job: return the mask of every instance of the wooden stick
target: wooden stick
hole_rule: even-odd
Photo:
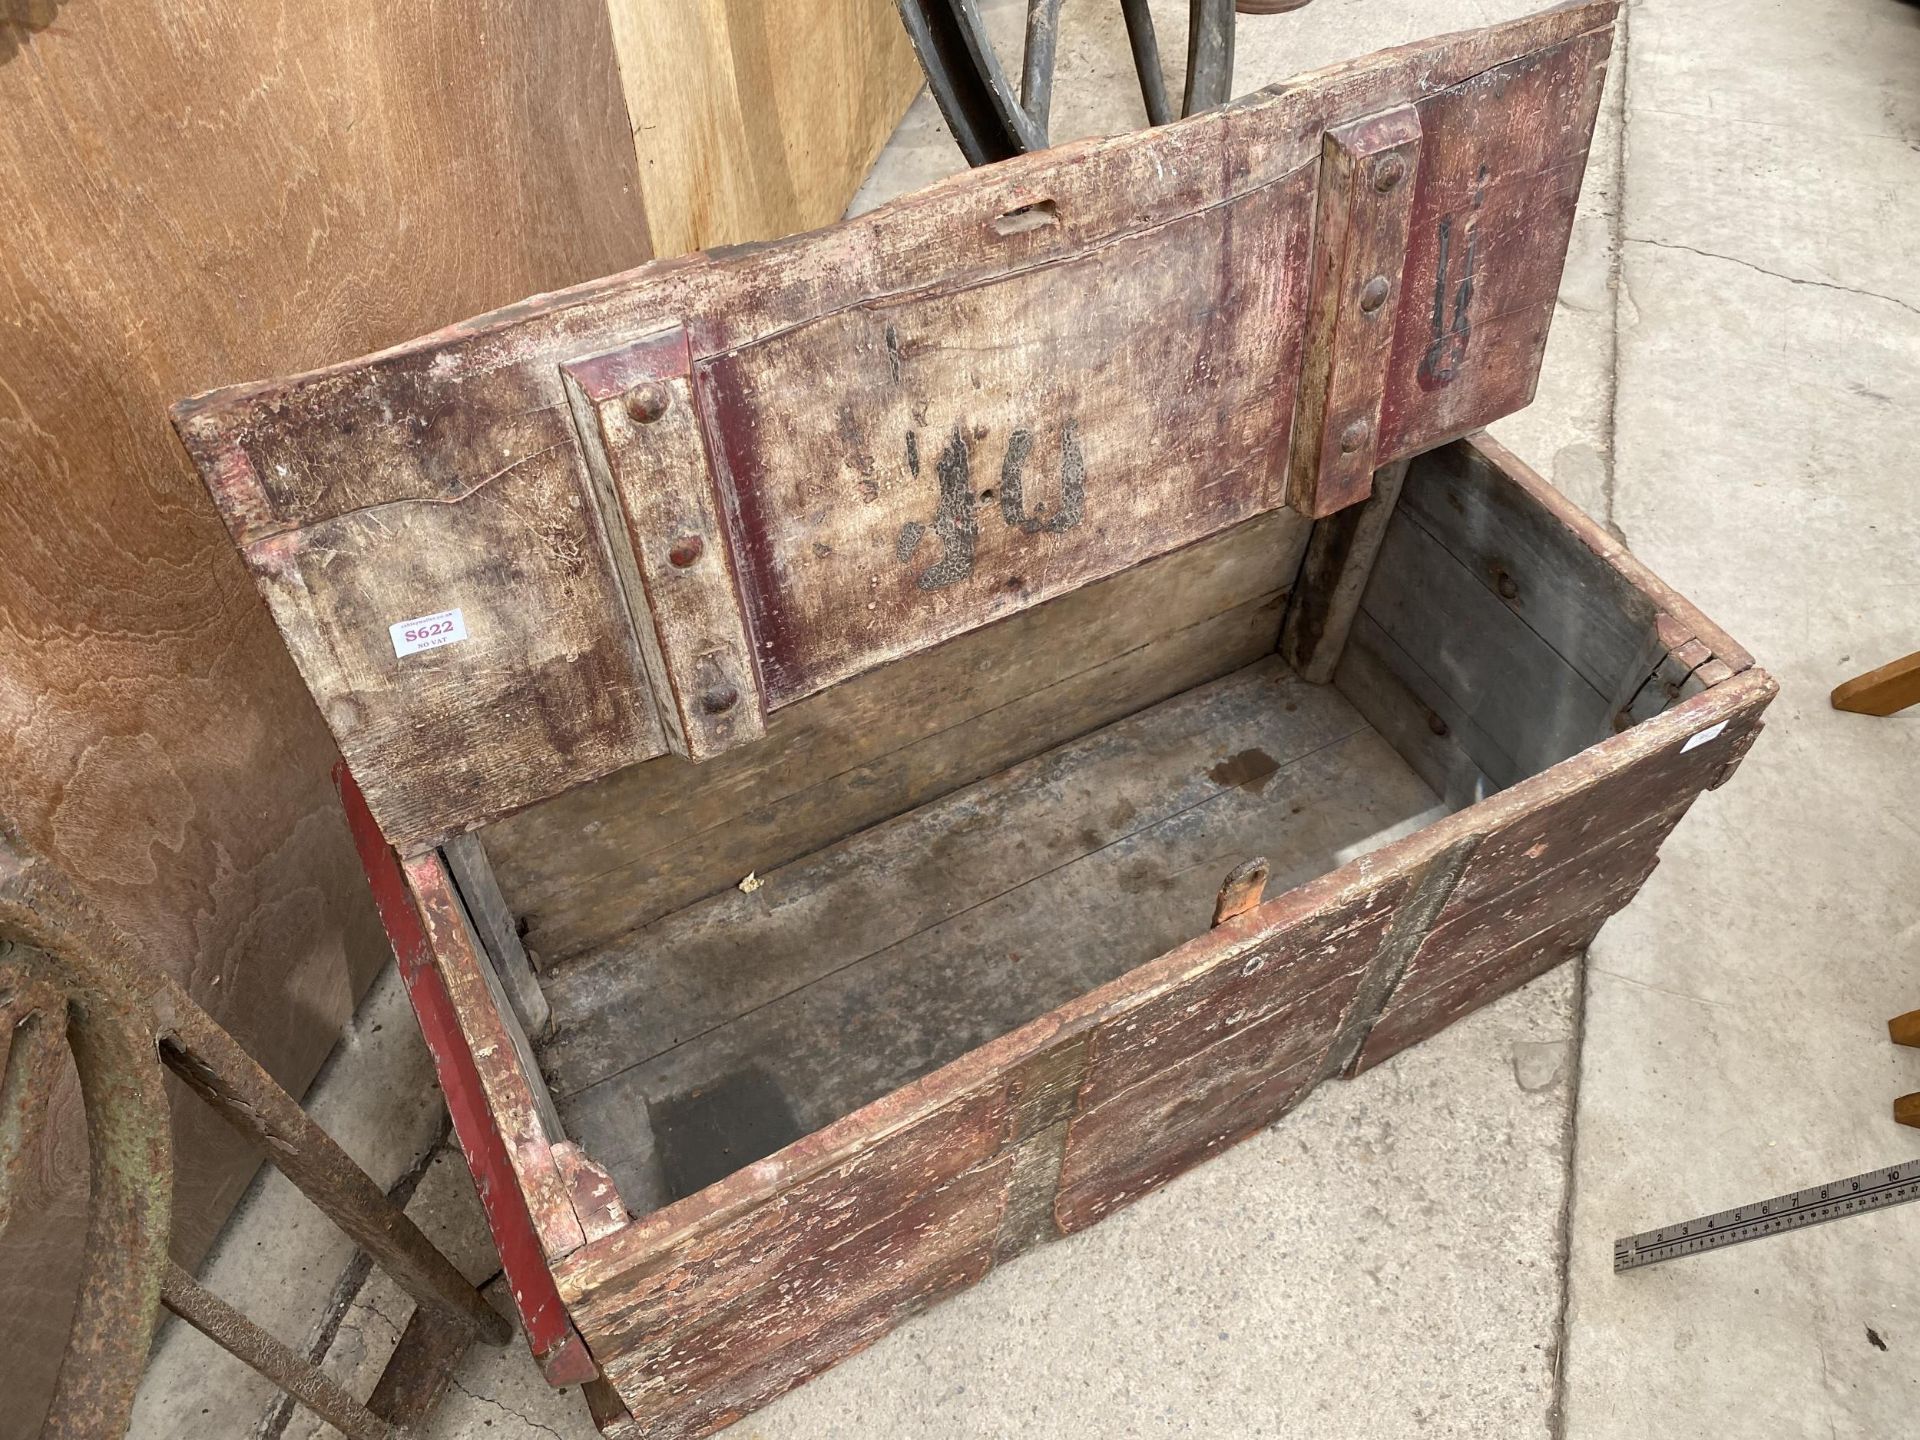
[[[1882,717],[1890,716],[1920,702],[1920,650],[1845,682],[1833,690],[1830,699],[1834,709]]]

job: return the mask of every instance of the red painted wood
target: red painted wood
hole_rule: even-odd
[[[383,925],[386,930],[478,1192],[531,1350],[549,1381],[555,1385],[578,1383],[598,1377],[598,1368],[568,1318],[551,1273],[530,1212],[502,1140],[487,1109],[476,1066],[437,968],[427,932],[407,889],[398,857],[379,829],[345,762],[335,765],[334,780]]]

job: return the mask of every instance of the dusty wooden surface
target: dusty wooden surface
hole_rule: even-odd
[[[1276,511],[1180,555],[1162,558],[789,707],[770,718],[767,739],[697,766],[667,755],[555,798],[486,828],[486,843],[511,908],[527,925],[527,942],[547,965],[587,952],[692,903],[1021,761],[1059,742],[1248,664],[1271,651],[1281,605],[1307,533],[1303,519]]]
[[[1466,805],[1752,665],[1748,654],[1517,459],[1482,435],[1417,457],[1409,466],[1335,673],[1335,682],[1448,802]],[[1296,625],[1307,624],[1312,607],[1295,604]],[[1348,524],[1342,517],[1327,534],[1339,534]]]
[[[1334,869],[1356,846],[1438,814],[1431,795],[1332,689],[1304,684],[1271,657],[771,873],[752,895],[729,892],[667,918],[552,979],[559,1029],[542,1053],[569,1133],[613,1168],[628,1204],[640,1211],[662,1203],[630,1134],[650,1106],[751,1069],[775,1083],[806,1130],[816,1129],[1170,949],[1207,927],[1220,881],[1252,854],[1266,856],[1274,890]]]
[[[457,10],[416,0],[340,5],[184,0],[167,6],[30,5],[0,26],[0,392],[0,524],[6,536],[0,575],[0,759],[9,821],[64,868],[296,1094],[326,1054],[355,996],[387,956],[326,775],[334,748],[166,416],[178,396],[248,376],[332,362],[504,302],[639,263],[649,252],[603,6],[484,0]],[[0,1244],[0,1345],[7,1355],[0,1436],[32,1435],[64,1327],[84,1159],[67,1094],[31,1207]],[[195,1261],[255,1167],[257,1155],[196,1104],[180,1110],[176,1257]]]
[[[731,558],[762,700],[770,711],[872,667],[1223,529],[1281,503],[1309,290],[1308,248],[1326,128],[1397,106],[1417,111],[1421,143],[1381,393],[1376,458],[1380,464],[1507,412],[1528,398],[1551,312],[1611,35],[1612,3],[1600,0],[1349,63],[1161,130],[1068,146],[949,181],[826,232],[660,266],[521,305],[346,367],[201,398],[178,420],[383,828],[409,850],[668,748],[644,667],[652,644],[617,601],[624,535],[601,522],[558,367],[682,324],[718,503],[713,525],[688,537]],[[454,609],[469,613],[464,640],[400,654],[388,626]]]
[[[1042,778],[1074,756],[1089,765],[1083,792],[1111,799],[1118,777],[1147,767],[1111,762],[1115,738],[1133,732],[1158,753],[1170,747],[1151,733],[1187,707],[1223,754],[1234,745],[1233,694],[1272,699],[1306,688],[1288,678],[1276,691],[1260,667],[1164,705],[878,830],[873,854],[856,838],[784,873],[763,921],[736,911],[713,928],[769,934],[782,907],[802,922],[811,896],[834,889],[836,859],[884,902],[865,922],[839,905],[836,922],[880,927],[853,944],[867,959],[807,983],[788,1023],[778,1015],[797,975],[741,961],[699,964],[744,1023],[690,1036],[634,1013],[626,1029],[661,1053],[657,1084],[695,1081],[704,1065],[768,1064],[830,1077],[841,1105],[880,1095],[794,1144],[567,1257],[555,1269],[570,1311],[634,1416],[668,1435],[698,1435],[804,1379],[926,1301],[1036,1242],[1090,1223],[1282,1114],[1323,1077],[1369,1065],[1578,951],[1646,878],[1661,840],[1701,791],[1722,782],[1747,751],[1775,687],[1707,624],[1645,573],[1609,558],[1604,537],[1531,492],[1538,478],[1516,473],[1495,500],[1527,516],[1522,533],[1562,534],[1617,575],[1616,599],[1633,618],[1657,611],[1663,634],[1710,676],[1693,696],[1480,802],[1361,856],[1106,982],[1082,972],[1060,989],[1095,987],[898,1089],[897,1071],[859,1072],[876,1047],[913,1048],[859,1028],[946,1035],[972,1007],[919,1016],[909,1006],[1009,949],[1009,936],[1061,966],[1089,953],[1129,963],[1117,940],[1144,922],[1116,900],[1131,860],[1146,874],[1199,875],[1188,925],[1205,926],[1222,857],[1193,850],[1182,823],[1222,802],[1177,805],[1136,850],[1089,834],[1080,860],[1048,855],[1045,825],[1064,808]],[[1001,786],[992,834],[1035,838],[1042,880],[1025,882],[991,844],[963,871],[936,846]],[[1208,778],[1236,782],[1229,809],[1264,779],[1296,797],[1311,792],[1310,767],[1336,740],[1273,770],[1227,754]],[[620,1063],[611,1032],[567,1055],[564,1034],[551,1064],[558,1074]],[[886,1285],[839,1287],[825,1281],[827,1254],[842,1265],[883,1261]],[[916,865],[988,880],[981,893],[931,897]],[[596,1123],[645,1099],[644,1064],[599,1082],[620,1097]],[[1285,720],[1310,727],[1343,712],[1324,689]],[[1006,994],[1038,968],[1007,958],[984,990]],[[768,1272],[727,1259],[768,1243],[779,1258]],[[634,984],[672,1009],[673,985],[656,971]],[[1592,689],[1577,668],[1560,661],[1559,693]],[[924,847],[900,843],[918,819],[941,820]],[[801,1059],[810,1035],[831,1037],[832,1061]],[[1012,921],[1005,900],[1035,887],[1030,909]],[[1484,448],[1454,460],[1501,469],[1501,456]],[[1050,801],[1034,819],[1016,813],[1023,796]],[[1425,714],[1404,688],[1391,696],[1419,722]],[[788,958],[757,935],[757,958]],[[1565,613],[1536,595],[1534,614]]]
[[[1057,1009],[730,1177],[562,1260],[556,1272],[571,1312],[633,1414],[665,1435],[693,1435],[766,1400],[864,1342],[932,1295],[970,1280],[1017,1247],[1000,1244],[1010,1222],[1025,1242],[1085,1225],[1283,1113],[1325,1073],[1337,1039],[1357,1021],[1365,1064],[1575,951],[1636,886],[1669,819],[1722,771],[1774,689],[1764,673],[1749,670],[1581,756],[1291,892]],[[1439,856],[1463,849],[1486,862],[1457,871],[1458,914],[1429,929],[1405,975],[1386,988],[1379,1021],[1350,1011],[1388,950],[1398,908]],[[1034,1130],[1012,1120],[1022,1077],[1051,1071],[1050,1094],[1074,1093],[1063,1118]],[[1600,837],[1594,849],[1536,862],[1516,838],[1570,827],[1573,834]],[[887,1275],[884,1287],[832,1286],[814,1278],[829,1252],[845,1274]],[[1035,1169],[1052,1200],[1050,1225],[1032,1226],[1032,1201],[1016,1204],[1015,1177],[1031,1192]],[[1474,887],[1500,867],[1522,866],[1528,881],[1482,896]],[[1689,743],[1724,720],[1729,724],[1705,745]],[[752,1337],[735,1359],[728,1336]],[[1649,794],[1663,812],[1643,822]],[[740,1264],[748,1252],[775,1263]]]
[[[718,245],[757,241],[817,227],[838,219],[923,81],[891,0],[606,0],[639,166],[652,252],[667,257]]]

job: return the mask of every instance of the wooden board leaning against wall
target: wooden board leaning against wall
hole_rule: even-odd
[[[199,0],[163,7],[87,7],[32,0],[0,26],[0,534],[0,811],[129,931],[296,1094],[325,1057],[354,1001],[389,956],[327,776],[335,751],[166,419],[173,398],[229,380],[329,363],[509,301],[631,267],[663,247],[771,237],[837,215],[919,80],[886,0],[706,4],[700,90],[675,66],[643,67],[645,30],[666,8],[655,0],[478,0],[457,10],[414,0],[320,6]],[[0,1346],[7,1354],[0,1440],[35,1434],[65,1332],[86,1168],[77,1096],[69,1085],[23,1216],[0,1242]],[[176,1255],[196,1261],[244,1187],[258,1159],[198,1106],[179,1111]],[[745,133],[768,66],[820,62],[829,45],[849,72],[798,159]],[[753,184],[672,237],[652,226],[643,198],[728,175]],[[649,166],[650,149],[686,150],[641,116],[642,99],[749,168]],[[757,75],[728,78],[749,57]]]

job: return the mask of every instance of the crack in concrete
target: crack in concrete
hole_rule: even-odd
[[[456,1376],[450,1378],[452,1387],[474,1402],[491,1406],[520,1422],[532,1430],[555,1437],[555,1440],[567,1440],[561,1432],[520,1412],[501,1401],[490,1396],[480,1394],[468,1388]]]
[[[1741,258],[1677,243],[1627,236],[1625,243],[1683,252],[1738,265],[1766,276],[1783,280],[1793,285],[1830,290],[1878,300],[1897,306],[1919,316],[1920,307],[1881,292],[1796,276],[1773,270]]]
[[[1547,1429],[1552,1440],[1566,1440],[1566,1362],[1568,1350],[1578,1107],[1590,963],[1584,951],[1576,962],[1570,1037],[1566,1061],[1568,1069],[1561,1151],[1563,1181],[1561,1204],[1555,1234],[1558,1301],[1553,1326],[1554,1347]]]
[[[1584,950],[1576,962],[1561,1149],[1562,1197],[1555,1235],[1558,1296],[1552,1332],[1553,1350],[1547,1426],[1550,1440],[1567,1440],[1567,1362],[1569,1350],[1574,1213],[1576,1195],[1578,1122],[1591,961]],[[1630,4],[1618,11],[1616,61],[1620,71],[1614,130],[1612,209],[1608,227],[1610,287],[1613,299],[1601,442],[1603,526],[1625,545],[1627,539],[1616,517],[1622,309],[1627,302],[1624,274],[1624,222],[1627,184],[1628,96],[1632,73],[1630,65]]]
[[[1624,221],[1626,197],[1627,95],[1631,74],[1628,64],[1630,9],[1623,6],[1617,17],[1617,62],[1620,67],[1620,80],[1613,108],[1612,205],[1608,223],[1608,280],[1612,303],[1608,341],[1608,361],[1603,382],[1604,391],[1602,429],[1600,438],[1603,514],[1599,517],[1603,526],[1625,545],[1627,539],[1616,518],[1617,450],[1619,419],[1622,309],[1627,302],[1624,271]]]
[[[1592,966],[1592,972],[1635,988],[1660,994],[1712,1008],[1735,1010],[1739,1007],[1729,1002],[1714,1000],[1640,980],[1615,972]]]

